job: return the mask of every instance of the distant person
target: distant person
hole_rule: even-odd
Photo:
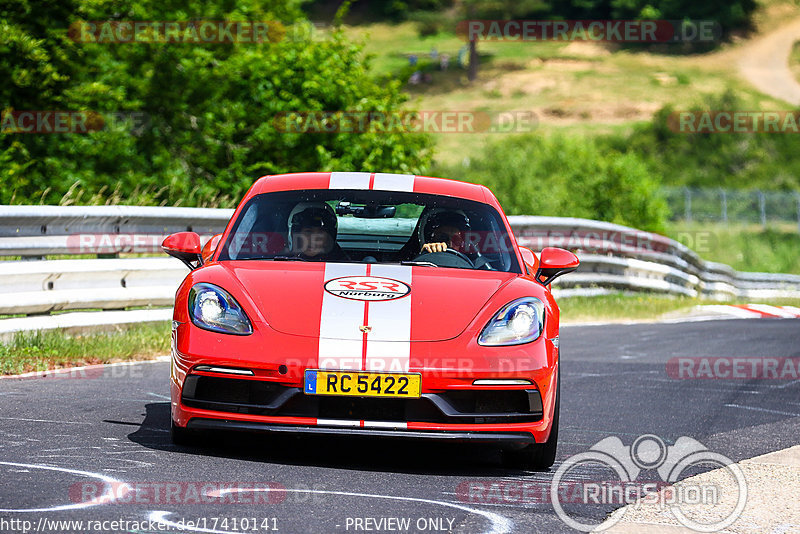
[[[468,62],[467,58],[468,54],[468,47],[465,45],[459,50],[458,55],[458,60],[457,58],[458,63],[462,68],[466,68]]]

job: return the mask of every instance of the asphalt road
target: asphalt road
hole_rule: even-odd
[[[554,471],[539,473],[513,471],[502,466],[498,452],[488,447],[347,438],[270,438],[237,434],[209,437],[200,448],[176,448],[169,442],[168,362],[115,367],[70,378],[0,379],[0,532],[38,531],[43,532],[142,532],[168,528],[167,522],[194,521],[198,527],[221,532],[552,532],[569,530],[555,514],[547,494]],[[800,357],[800,321],[760,319],[649,325],[575,326],[561,328],[562,402],[559,461],[584,451],[603,438],[616,435],[628,446],[641,434],[655,434],[668,444],[687,435],[736,461],[797,444],[800,433],[800,380],[712,380],[676,379],[668,375],[666,364],[673,357]],[[613,507],[597,506],[579,513],[598,520]],[[119,502],[90,502],[110,491],[116,491]],[[469,488],[486,487],[488,493],[469,496]],[[61,520],[85,521],[82,525],[52,523]],[[579,476],[598,476],[588,471]]]

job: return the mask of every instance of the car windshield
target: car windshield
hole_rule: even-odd
[[[325,189],[277,192],[260,194],[248,200],[234,223],[232,231],[221,248],[218,260],[328,261],[370,263],[397,263],[423,266],[520,272],[513,246],[499,213],[487,204],[453,197],[418,193],[365,190],[329,190]]]

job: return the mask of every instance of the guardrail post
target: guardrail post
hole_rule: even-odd
[[[800,193],[795,193],[795,195],[797,202],[797,216],[798,228],[798,232],[800,232]]]
[[[721,214],[723,223],[727,224],[728,220],[727,199],[727,193],[725,189],[721,189]]]
[[[684,217],[687,222],[691,222],[692,218],[692,195],[691,191],[688,187],[684,187],[684,198],[685,202],[684,211]]]

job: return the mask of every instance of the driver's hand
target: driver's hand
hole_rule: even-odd
[[[436,243],[428,243],[424,244],[421,250],[424,253],[445,252],[448,248],[446,242],[440,242]]]

